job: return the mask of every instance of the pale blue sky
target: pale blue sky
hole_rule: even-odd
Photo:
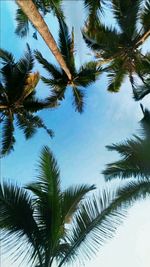
[[[87,89],[85,105],[85,112],[81,115],[75,112],[72,106],[71,92],[68,90],[66,99],[58,109],[51,111],[42,111],[40,114],[47,126],[54,130],[56,136],[51,140],[41,129],[30,141],[25,141],[22,133],[17,129],[16,136],[17,144],[16,142],[15,151],[1,161],[1,175],[2,179],[9,179],[23,184],[34,179],[36,175],[35,170],[40,151],[43,145],[49,145],[57,159],[61,170],[63,187],[67,186],[74,183],[95,183],[99,189],[104,183],[101,173],[107,163],[115,159],[117,155],[109,152],[105,149],[105,145],[110,144],[114,142],[123,140],[127,137],[131,136],[139,126],[138,123],[142,114],[139,106],[132,98],[131,90],[127,82],[123,85],[121,92],[117,94],[111,94],[106,91],[106,79],[102,78],[95,84]],[[137,204],[130,211],[127,219],[122,226],[118,229],[116,237],[101,249],[96,258],[84,265],[88,267],[110,267],[124,267],[128,266],[137,267],[150,267],[149,251],[150,247],[148,243],[150,236],[148,230],[150,227],[150,199]],[[5,0],[0,2],[1,8],[1,47],[10,51],[18,58],[23,54],[27,41],[32,48],[40,50],[50,61],[54,61],[53,57],[38,34],[38,42],[32,38],[32,31],[27,39],[19,39],[14,33],[15,22],[14,18],[15,10],[15,6],[14,1]],[[66,1],[65,8],[68,25],[75,28],[75,37],[77,61],[77,66],[89,59],[88,50],[81,38],[80,28],[84,21],[82,2]],[[57,21],[51,17],[47,17],[47,22],[56,39],[57,39]],[[48,90],[41,81],[38,86],[39,94],[43,96],[47,95]],[[36,62],[35,69],[45,74],[39,65]],[[143,102],[148,108],[150,97],[147,97]],[[3,267],[15,266],[5,262]]]

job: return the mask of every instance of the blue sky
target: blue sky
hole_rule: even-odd
[[[75,112],[72,105],[71,92],[69,89],[66,98],[58,109],[51,111],[42,111],[40,115],[48,127],[53,129],[55,133],[55,137],[51,140],[42,129],[29,141],[25,141],[22,133],[18,129],[16,132],[16,142],[15,151],[1,161],[1,178],[16,181],[22,185],[36,178],[36,169],[39,153],[43,145],[48,145],[54,153],[58,161],[61,170],[62,186],[65,187],[74,183],[95,183],[99,189],[104,183],[103,177],[100,172],[104,169],[106,163],[116,159],[116,154],[108,152],[105,148],[106,145],[123,140],[127,137],[131,136],[139,127],[138,122],[141,118],[141,111],[139,105],[132,98],[131,89],[127,82],[122,86],[122,90],[117,94],[111,94],[106,91],[106,80],[103,76],[98,82],[87,89],[85,105],[85,112],[81,115]],[[150,267],[150,262],[148,248],[148,242],[150,235],[148,237],[148,229],[150,226],[150,199],[137,204],[130,210],[128,218],[118,230],[115,238],[102,248],[95,259],[84,265],[88,267],[96,266],[107,267],[111,266],[120,267],[130,266],[135,267]],[[39,49],[51,62],[55,62],[55,60],[38,34],[38,42],[32,38],[32,29],[28,38],[24,39],[20,39],[14,34],[15,24],[15,2],[6,0],[1,2],[1,47],[10,51],[18,58],[23,55],[27,41],[33,49]],[[80,29],[85,19],[83,9],[82,2],[66,1],[65,10],[68,24],[71,30],[72,24],[75,28],[75,40],[76,46],[77,66],[87,61],[89,57],[89,52],[81,38]],[[46,20],[56,40],[58,34],[57,21],[50,15]],[[49,91],[41,81],[38,86],[39,95],[46,96]],[[36,62],[35,70],[39,70],[41,74],[46,74]],[[147,97],[143,102],[144,106],[149,106],[150,97]],[[4,261],[4,267],[15,266],[10,264],[10,262]]]

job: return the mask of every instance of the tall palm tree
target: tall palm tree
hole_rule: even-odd
[[[31,72],[33,68],[34,60],[30,49],[27,45],[27,51],[24,56],[16,63],[12,54],[4,50],[0,49],[0,57],[2,65],[0,73],[1,73],[0,92],[0,121],[2,124],[1,154],[2,155],[8,154],[12,150],[14,146],[15,140],[14,134],[15,126],[14,127],[15,121],[19,128],[23,131],[26,138],[31,138],[38,128],[43,128],[47,131],[50,136],[54,133],[46,127],[40,117],[33,113],[46,108],[54,106],[50,101],[44,100],[39,100],[35,95],[35,88],[39,80],[39,72],[33,73]]]
[[[108,146],[107,147],[110,151],[114,151],[118,152],[121,156],[122,157],[120,160],[107,164],[107,166],[103,173],[105,176],[106,180],[108,180],[114,178],[119,177],[123,179],[125,178],[136,177],[149,178],[150,176],[150,111],[146,109],[144,110],[142,104],[141,107],[144,115],[143,119],[140,122],[142,129],[141,134],[142,132],[142,137],[139,137],[135,135],[133,139],[127,139],[125,142]]]
[[[65,72],[60,68],[52,64],[46,59],[42,55],[39,51],[35,51],[35,57],[39,62],[46,70],[50,74],[50,78],[41,77],[44,83],[50,86],[52,94],[51,100],[61,100],[65,97],[65,93],[68,86],[72,86],[73,98],[73,103],[77,111],[81,112],[83,111],[84,97],[84,93],[83,88],[87,88],[91,84],[97,80],[102,72],[102,69],[99,67],[97,67],[97,63],[93,61],[84,64],[77,70],[75,65],[74,50],[74,33],[72,29],[72,35],[70,35],[67,26],[63,20],[59,19],[60,30],[59,31],[59,48],[64,59],[71,72],[72,77],[70,81],[67,76]]]
[[[97,23],[97,30],[93,33],[87,24],[83,31],[83,36],[85,41],[90,48],[95,52],[96,56],[99,60],[99,64],[107,64],[105,69],[108,73],[109,82],[108,86],[108,90],[112,92],[118,92],[123,81],[126,76],[128,76],[130,80],[133,89],[135,85],[134,74],[136,74],[143,81],[143,74],[149,73],[150,65],[150,56],[148,53],[144,55],[142,53],[142,46],[147,39],[150,35],[150,0],[145,0],[143,6],[143,1],[139,0],[131,0],[127,1],[117,0],[112,0],[112,11],[117,23],[115,27],[109,27],[105,26],[102,22]]]
[[[146,193],[150,193],[150,181],[146,180],[145,181],[131,182],[120,188],[113,191],[108,188],[101,191],[100,195],[92,195],[86,198],[86,194],[96,187],[87,185],[72,186],[64,190],[61,189],[60,180],[60,172],[56,161],[51,151],[46,147],[44,147],[40,157],[38,181],[28,185],[24,188],[5,182],[0,187],[0,206],[1,210],[0,217],[0,221],[1,235],[3,239],[4,249],[13,248],[13,255],[18,258],[23,251],[31,266],[45,267],[49,267],[54,265],[60,267],[64,264],[79,259],[80,263],[90,257],[108,238],[112,237],[117,225],[121,222],[125,214],[125,208],[134,201],[140,197],[145,197]]]
[[[68,79],[71,79],[71,74],[69,69],[61,54],[53,37],[49,29],[42,16],[35,5],[32,0],[26,0],[28,1],[20,0],[16,0],[16,2],[19,6],[25,15],[25,19],[27,17],[42,37],[49,48],[64,71],[68,77]],[[35,1],[36,5],[38,1]],[[24,18],[23,20],[23,26],[24,24]],[[21,25],[17,27],[22,27]],[[27,28],[26,26],[26,30],[27,32]],[[55,1],[50,1],[53,2]],[[22,13],[21,16],[22,18]]]

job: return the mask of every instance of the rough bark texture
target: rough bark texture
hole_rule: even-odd
[[[53,54],[63,70],[64,70],[70,81],[71,79],[71,74],[61,54],[53,37],[49,30],[49,29],[43,18],[32,1],[33,0],[16,0],[16,2],[20,7],[35,27],[44,40],[47,45],[50,49]]]

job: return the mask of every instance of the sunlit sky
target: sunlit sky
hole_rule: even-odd
[[[15,146],[15,151],[1,161],[1,175],[2,179],[8,179],[12,181],[17,181],[21,186],[36,178],[36,166],[40,151],[43,145],[48,145],[54,153],[58,161],[61,171],[62,187],[66,187],[71,184],[82,183],[95,183],[99,189],[104,185],[104,179],[100,172],[104,169],[105,164],[116,159],[116,154],[106,150],[105,145],[124,140],[126,138],[131,136],[139,127],[138,122],[142,116],[139,104],[132,99],[132,95],[131,88],[126,80],[119,94],[111,94],[106,91],[106,80],[103,76],[99,81],[87,89],[85,104],[85,112],[81,115],[75,112],[72,105],[71,92],[69,89],[66,98],[58,109],[51,111],[42,111],[40,115],[48,127],[53,129],[56,135],[51,141],[44,131],[40,130],[37,133],[31,140],[25,141],[22,133],[18,130],[15,132],[17,142]],[[108,242],[100,249],[95,258],[85,264],[86,267],[128,267],[150,267],[150,230],[150,199],[136,203],[130,210],[127,217],[123,224],[118,229],[114,238]],[[17,59],[24,53],[27,41],[32,49],[39,49],[46,58],[50,61],[56,63],[54,58],[38,34],[38,40],[33,40],[32,35],[33,31],[31,30],[28,38],[22,39],[18,38],[14,32],[16,24],[15,21],[15,14],[16,6],[13,0],[3,0],[0,2],[1,12],[0,21],[2,32],[1,30],[0,43],[1,47],[13,53]],[[67,19],[67,23],[70,29],[73,25],[75,29],[75,38],[77,66],[87,61],[91,57],[90,53],[83,41],[80,30],[84,23],[85,19],[82,1],[68,1],[64,3],[64,8]],[[57,20],[48,14],[46,20],[54,36],[57,40],[58,33]],[[6,267],[16,267],[18,263],[13,263],[4,255],[1,259],[1,266]],[[49,91],[41,81],[38,86],[39,95],[46,96]],[[39,70],[41,74],[46,74],[36,62],[34,70]],[[150,97],[146,97],[143,101],[144,106],[149,106]],[[21,267],[28,267],[22,264]],[[149,43],[145,44],[148,48]]]

